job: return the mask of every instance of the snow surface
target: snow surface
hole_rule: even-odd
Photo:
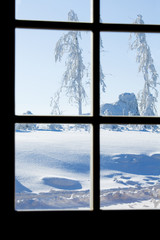
[[[79,131],[75,132],[70,131],[66,132],[44,131],[29,131],[27,132],[16,132],[15,137],[15,141],[16,145],[15,150],[16,154],[15,171],[15,175],[18,181],[33,192],[37,193],[47,191],[45,192],[49,191],[53,188],[44,184],[43,178],[48,177],[53,177],[66,178],[70,179],[77,180],[81,183],[83,189],[90,189],[90,162],[91,142],[91,138],[89,133],[84,131],[82,132]]]
[[[157,200],[149,199],[151,200],[137,201],[130,203],[126,203],[114,204],[110,206],[101,207],[102,210],[115,210],[120,209],[124,210],[129,209],[129,210],[134,209],[156,209],[157,207],[160,208],[160,201],[155,201]]]
[[[91,177],[90,177],[92,142],[91,133],[82,129],[78,130],[53,131],[44,131],[40,130],[24,131],[16,131],[15,136],[15,171],[16,209],[66,209],[70,208],[83,209],[89,209],[90,205],[90,201]],[[100,161],[101,165],[100,180],[101,194],[100,196],[102,209],[118,209],[159,208],[160,192],[160,133],[149,131],[112,131],[109,129],[100,129],[100,150],[101,156]],[[75,189],[66,189],[67,181],[72,186],[82,186]],[[46,184],[45,178],[48,180],[50,184]]]
[[[100,135],[100,139],[101,143],[100,148],[101,154],[108,155],[129,154],[144,154],[149,156],[158,153],[160,153],[160,133],[143,131],[112,131],[105,129],[101,129]]]
[[[100,182],[101,192],[101,209],[135,209],[160,208],[160,203],[159,205],[160,197],[160,133],[156,132],[138,131],[112,131],[105,129],[101,129],[100,139],[101,143],[100,147],[101,157],[101,170],[100,174],[101,178]],[[155,187],[156,185],[156,189],[159,193],[154,197]],[[123,189],[123,193],[121,192]],[[130,196],[134,196],[133,198]]]

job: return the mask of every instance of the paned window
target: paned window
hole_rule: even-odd
[[[10,156],[11,162],[9,174],[11,184],[10,193],[10,208],[19,212],[26,211],[91,211],[95,213],[106,212],[107,210],[160,209],[160,75],[160,52],[159,48],[160,32],[160,20],[158,11],[160,4],[158,0],[146,1],[140,1],[95,0],[43,1],[17,0],[10,3],[9,14],[9,92],[9,116]]]

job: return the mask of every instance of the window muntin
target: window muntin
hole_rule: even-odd
[[[25,20],[31,20],[52,21],[70,21],[68,18],[67,14],[71,9],[75,9],[74,10],[78,16],[79,21],[82,22],[90,22],[91,20],[91,10],[90,0],[80,0],[82,1],[76,0],[46,0],[16,0],[16,19]]]
[[[101,192],[100,197],[101,205],[101,209],[160,209],[160,149],[160,136],[159,138],[160,130],[159,126],[153,125],[145,125],[147,126],[139,125],[107,125],[101,125],[100,134],[100,162],[101,168],[100,179]]]
[[[145,24],[160,24],[160,20],[159,13],[160,4],[159,0],[139,0],[141,1],[135,0],[129,0],[131,1],[125,0],[120,0],[122,1],[116,0],[100,0],[101,12],[101,19],[103,23],[134,23],[136,16],[139,14],[143,15],[144,20]]]
[[[101,41],[102,43],[100,51],[101,57],[101,65],[104,76],[104,79],[107,87],[105,92],[101,91],[100,101],[101,105],[100,114],[107,116],[124,116],[160,116],[160,108],[159,110],[160,99],[159,70],[160,69],[159,48],[160,34],[150,33],[142,33],[146,39],[146,46],[141,50],[142,54],[137,51],[137,48],[142,46],[139,44],[136,49],[131,49],[131,46],[134,42],[136,38],[135,35],[137,33],[111,32],[101,32]],[[149,97],[149,93],[156,100],[153,100],[154,107],[149,108],[148,105],[150,103],[148,98],[144,96],[145,92]],[[154,78],[152,74],[157,74],[157,79],[155,80],[156,86],[151,82]],[[153,67],[153,71],[151,71],[147,62],[149,60]],[[147,83],[149,87],[148,94],[146,88]],[[140,61],[138,61],[138,57],[141,57]],[[146,72],[148,78],[146,80]],[[147,59],[146,56],[150,56]]]
[[[84,31],[72,31],[50,30],[17,29],[16,30],[16,51],[15,53],[16,57],[15,61],[16,63],[15,86],[16,114],[21,115],[29,110],[35,115],[79,115],[79,106],[81,103],[81,108],[82,114],[89,115],[92,113],[92,92],[91,69],[91,33]],[[76,84],[80,85],[76,87],[76,91],[75,93],[73,84],[65,83],[65,74],[71,75],[72,71],[77,78],[79,70],[82,77],[81,82],[77,79]],[[79,61],[76,66],[72,65],[76,58]],[[62,42],[58,49],[57,44],[61,38]],[[57,48],[57,53],[59,50],[58,61],[56,58],[56,46]],[[76,36],[78,39],[75,49],[74,46]],[[82,90],[85,90],[85,95],[81,97]],[[71,43],[67,45],[67,41],[71,41]],[[65,43],[64,38],[68,38]],[[73,77],[70,81],[74,82]],[[72,51],[68,50],[72,47]],[[77,58],[77,53],[80,55]],[[80,88],[82,84],[83,89]],[[67,47],[64,47],[66,43]]]
[[[92,209],[92,187],[91,189],[92,177],[91,169],[92,161],[92,127],[88,124],[85,125],[79,124],[24,124],[17,123],[15,126],[15,209],[19,211],[28,210],[41,210],[46,209],[50,210],[67,209]]]

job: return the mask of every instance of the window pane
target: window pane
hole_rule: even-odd
[[[91,36],[90,32],[43,30],[30,30],[16,29],[16,71],[15,80],[16,114],[20,115],[29,111],[35,115],[87,115],[91,114],[91,74],[90,70],[91,66]]]
[[[100,200],[102,209],[160,209],[160,126],[152,125],[148,125],[144,126],[140,125],[101,125],[100,134],[100,164],[101,170],[100,174],[101,178],[100,183],[101,189]]]
[[[160,116],[160,110],[159,106],[160,102],[160,88],[159,81],[160,57],[159,50],[160,34],[142,33],[105,33],[101,33],[101,100],[101,115],[112,115],[149,116]],[[104,84],[106,85],[104,89]]]
[[[72,18],[68,19],[68,13],[72,10],[76,13],[80,22],[90,22],[91,18],[90,13],[91,13],[90,8],[90,0],[80,0],[82,1],[76,0],[33,0],[16,0],[16,17],[17,19],[26,20],[34,20],[61,21],[77,21],[76,17],[75,19]]]
[[[90,209],[90,200],[91,178],[90,174],[91,148],[91,141],[92,129],[90,125],[84,125],[80,124],[74,125],[62,124],[64,125],[56,124],[17,124],[15,126],[15,206],[16,210],[23,210],[30,209],[34,210],[41,209]]]
[[[131,1],[125,0],[101,0],[101,18],[103,23],[134,23],[136,18],[139,14],[143,16],[144,22],[146,24],[160,24],[160,17],[159,13],[160,5],[160,1],[158,0],[129,0]]]

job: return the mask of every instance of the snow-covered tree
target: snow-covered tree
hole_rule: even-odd
[[[105,92],[106,90],[105,75],[103,72],[101,64],[100,65],[100,83],[102,90],[102,92]],[[100,36],[100,49],[102,53],[104,47],[103,44],[102,38]],[[102,24],[102,20],[100,17],[100,21]]]
[[[105,76],[106,75],[104,75],[101,64],[100,65],[100,82],[102,90],[104,93],[106,90]],[[100,46],[101,52],[104,47],[103,46],[103,44],[102,39],[100,39]]]
[[[54,98],[51,99],[52,113],[58,114],[62,114],[61,113],[59,105],[60,97],[63,91],[69,99],[69,103],[73,103],[77,106],[79,115],[82,115],[82,106],[83,102],[87,100],[87,94],[84,86],[83,79],[85,72],[85,66],[83,62],[82,51],[79,44],[79,39],[81,39],[81,33],[78,31],[69,31],[69,32],[63,35],[58,41],[55,48],[55,59],[56,63],[57,61],[61,62],[62,57],[66,54],[68,54],[65,63],[66,69],[63,75],[62,81],[60,89],[56,92]],[[78,18],[76,13],[72,10],[68,13],[68,21],[78,21]]]
[[[151,53],[151,51],[146,39],[146,34],[142,32],[135,32],[137,33],[131,34],[131,38],[133,34],[134,35],[135,39],[134,40],[130,45],[130,49],[133,50],[137,50],[137,55],[136,60],[139,64],[139,72],[142,72],[145,81],[143,90],[138,94],[138,98],[140,115],[147,116],[152,116],[157,115],[156,104],[158,96],[157,83],[158,85],[158,74],[155,68],[153,59]],[[134,23],[135,24],[144,24],[144,22],[142,18],[142,15],[138,14],[136,19]]]

